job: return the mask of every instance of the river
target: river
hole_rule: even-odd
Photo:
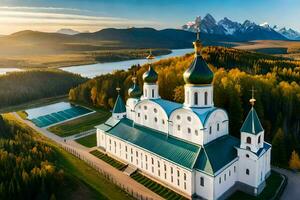
[[[79,74],[84,77],[93,78],[100,75],[110,73],[116,70],[120,70],[125,69],[123,70],[129,69],[132,65],[136,65],[138,64],[142,65],[148,62],[147,61],[146,59],[134,59],[132,60],[123,61],[117,62],[113,62],[101,63],[85,65],[66,67],[61,68],[59,69],[73,73]],[[166,55],[158,56],[151,62],[155,62],[159,60],[168,58],[172,57],[181,56],[185,55],[185,54],[193,52],[193,49],[176,49],[171,51],[173,52],[171,53]]]

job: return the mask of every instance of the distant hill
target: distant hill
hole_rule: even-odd
[[[65,29],[60,29],[55,33],[58,33],[68,35],[75,35],[80,33],[81,32],[71,29],[63,28]]]

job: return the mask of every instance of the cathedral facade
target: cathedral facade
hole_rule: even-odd
[[[189,198],[198,197],[205,199],[222,199],[238,189],[257,196],[265,186],[265,181],[270,173],[270,159],[271,145],[264,141],[264,130],[254,108],[254,98],[251,99],[252,107],[241,128],[241,135],[240,139],[229,135],[229,119],[226,111],[214,106],[212,81],[214,75],[204,60],[201,55],[201,43],[199,38],[194,42],[195,52],[194,60],[188,69],[184,72],[183,76],[185,83],[184,90],[185,102],[181,104],[162,99],[159,95],[158,76],[151,64],[143,76],[144,85],[141,91],[134,78],[133,85],[128,92],[129,96],[125,105],[119,94],[112,112],[112,117],[103,124],[97,126],[97,146],[105,150],[108,154],[121,161],[135,167],[145,175],[166,186]]]

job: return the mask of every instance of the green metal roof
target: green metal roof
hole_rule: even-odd
[[[245,120],[240,131],[256,135],[262,131],[264,130],[261,124],[257,114],[254,108],[255,107],[252,107]]]
[[[113,113],[122,113],[126,112],[126,108],[124,103],[120,95],[118,95],[116,102],[113,109]]]
[[[195,165],[195,168],[206,172],[212,175],[213,175],[237,157],[237,151],[235,147],[239,147],[240,143],[239,139],[229,135],[225,135],[205,145],[204,146],[203,151],[201,151],[199,156]]]
[[[128,90],[128,93],[129,97],[133,98],[137,98],[141,97],[142,93],[142,90],[141,92],[140,88],[137,83],[133,83],[135,84]]]
[[[150,101],[152,101],[158,104],[164,109],[168,116],[169,117],[172,112],[177,109],[183,107],[183,105],[178,103],[162,99],[158,98],[160,99],[150,99]]]
[[[196,55],[193,62],[192,63],[189,68],[185,71],[183,76],[185,83],[190,84],[211,84],[212,81],[214,76],[213,72],[211,70],[200,54],[194,54]]]
[[[143,75],[143,79],[145,83],[156,83],[158,79],[158,75],[152,67],[150,64],[149,67],[148,71],[146,71]]]
[[[147,128],[143,126],[135,125],[131,120],[124,118],[114,127],[107,131],[106,132],[111,135],[115,136],[119,138],[135,145],[146,150],[164,158],[186,168],[191,169],[193,168],[196,158],[197,160],[198,153],[201,148],[200,146],[179,140],[171,136],[167,137],[166,134]]]

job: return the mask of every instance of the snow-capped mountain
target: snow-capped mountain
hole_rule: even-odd
[[[55,33],[58,33],[68,35],[75,35],[81,33],[72,29],[62,28],[64,29],[60,29]]]
[[[218,22],[208,13],[201,21],[199,16],[194,22],[190,22],[181,27],[185,30],[189,31],[196,32],[200,22],[200,30],[205,33],[217,35],[227,35],[235,37],[238,40],[260,40],[258,39],[282,40],[291,39],[291,37],[287,37],[288,33],[281,31],[275,30],[266,22],[259,25],[251,21],[247,20],[242,23],[232,21],[226,17]],[[295,38],[297,34],[293,34],[290,30],[289,34]]]
[[[284,28],[279,29],[277,32],[278,32],[290,40],[300,40],[300,33],[290,28],[288,29],[284,27]]]

